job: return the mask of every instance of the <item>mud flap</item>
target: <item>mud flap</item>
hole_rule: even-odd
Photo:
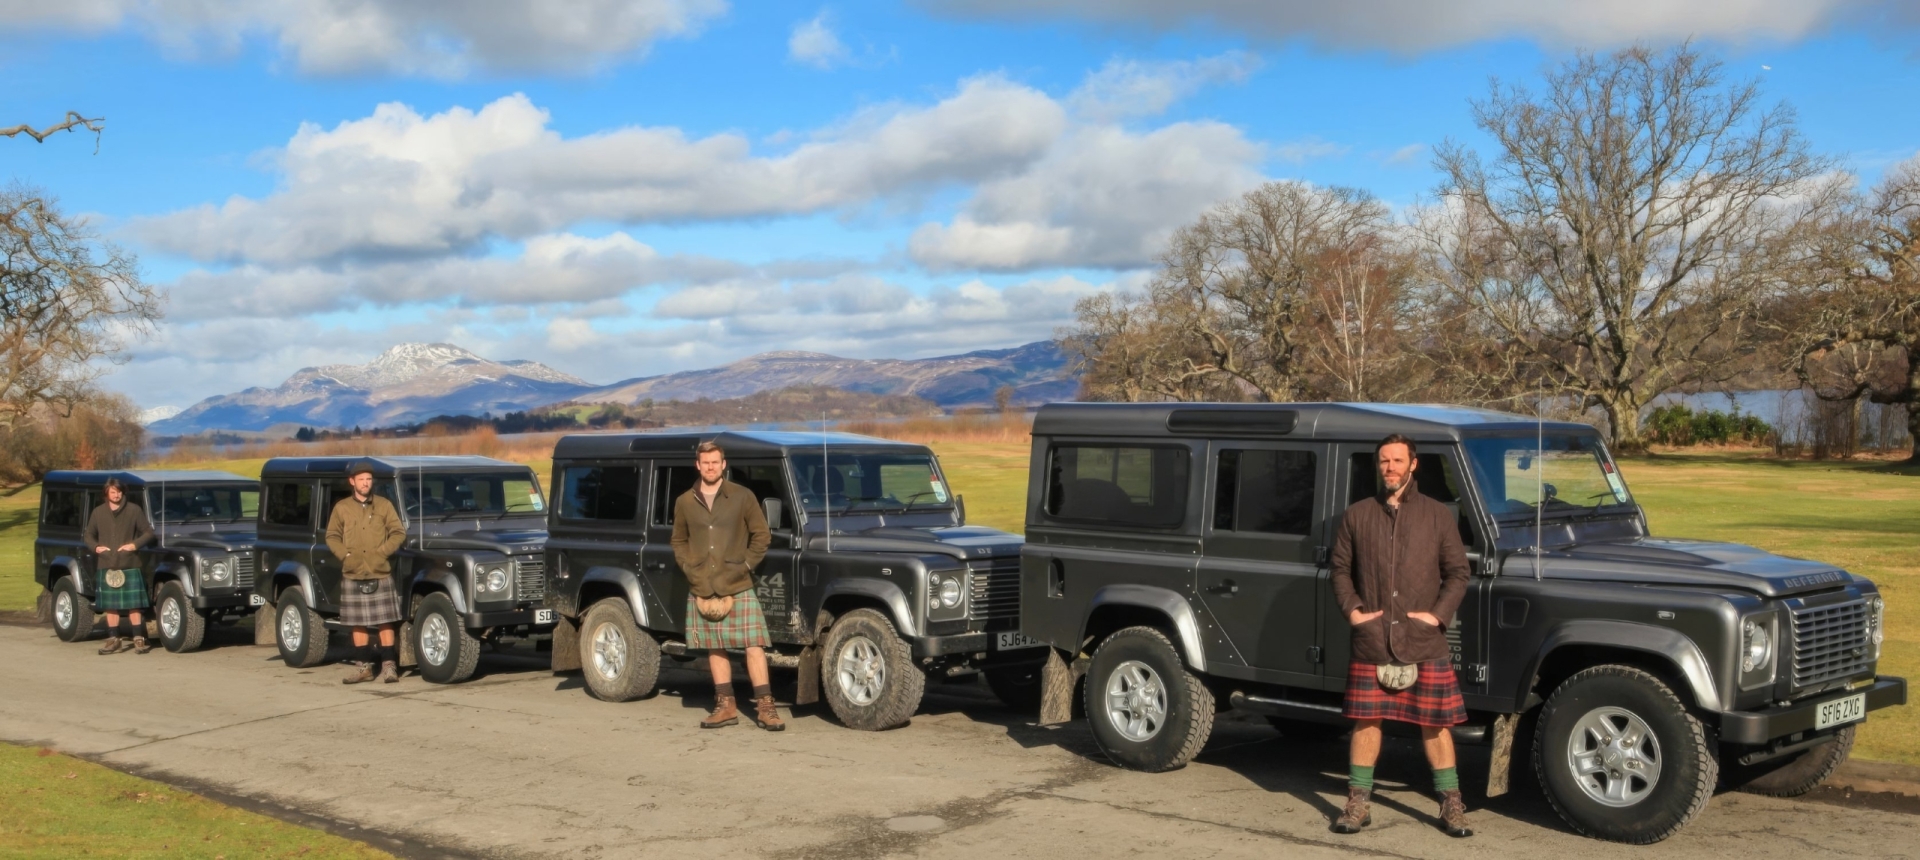
[[[396,665],[401,668],[412,668],[417,666],[417,658],[414,652],[414,639],[411,621],[401,623],[395,630],[396,646]]]
[[[1519,714],[1505,714],[1496,717],[1493,728],[1492,751],[1486,796],[1490,798],[1506,794],[1509,790],[1509,778],[1511,766],[1511,756]]]
[[[53,595],[51,591],[43,590],[36,599],[35,610],[35,623],[52,623],[52,609]]]
[[[1048,657],[1042,668],[1041,677],[1041,702],[1039,725],[1063,724],[1071,721],[1073,693],[1080,675],[1087,670],[1084,661],[1077,660],[1071,667],[1062,659],[1058,650],[1048,648]]]
[[[556,613],[557,623],[553,629],[550,650],[550,672],[562,672],[578,670],[582,668],[579,640],[579,620]]]
[[[808,645],[802,648],[799,660],[794,706],[818,703],[821,696],[821,659],[819,645]]]
[[[278,645],[275,627],[277,619],[276,607],[272,604],[265,604],[257,609],[253,616],[254,620],[254,645],[274,646]]]

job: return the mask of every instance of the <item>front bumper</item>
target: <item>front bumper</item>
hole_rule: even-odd
[[[1025,662],[1020,658],[1030,655],[1033,662],[1043,662],[1047,654],[1045,647],[1025,646],[1002,650],[997,647],[997,632],[975,632],[950,635],[920,637],[912,641],[912,651],[915,657],[930,657],[970,653],[989,653],[995,658],[1007,658],[996,662]]]
[[[1907,703],[1907,684],[1903,677],[1878,676],[1870,686],[1830,693],[1785,705],[1752,711],[1723,711],[1720,716],[1720,739],[1725,742],[1756,745],[1765,744],[1775,739],[1814,730],[1817,709],[1822,704],[1865,692],[1867,712]]]
[[[261,604],[251,604],[253,593],[249,591],[212,594],[202,593],[191,598],[191,603],[195,608],[204,610],[238,608],[250,611]]]
[[[541,630],[551,630],[559,613],[544,607],[530,607],[501,610],[489,610],[469,612],[464,615],[465,624],[470,629],[501,627],[533,626]],[[542,613],[545,617],[545,622],[536,620]]]

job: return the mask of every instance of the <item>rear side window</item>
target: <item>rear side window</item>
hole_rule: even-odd
[[[1181,525],[1185,518],[1190,469],[1191,452],[1185,447],[1142,447],[1061,445],[1051,449],[1045,512],[1053,518],[1113,526],[1170,528]]]
[[[671,526],[674,520],[674,505],[678,498],[692,488],[698,479],[697,469],[691,465],[659,466],[656,473],[652,515],[652,524],[660,526]]]
[[[1308,451],[1270,450],[1222,450],[1218,456],[1214,518],[1214,530],[1305,536],[1311,533],[1317,473],[1315,453]]]
[[[44,498],[42,523],[49,526],[77,528],[82,525],[84,497],[82,492],[66,490],[46,491]]]
[[[295,483],[270,483],[266,485],[265,522],[275,525],[306,528],[311,526],[311,511],[314,487],[308,482]]]
[[[558,513],[562,519],[630,523],[636,519],[638,510],[639,470],[638,466],[572,466],[561,471],[562,486],[559,498]]]

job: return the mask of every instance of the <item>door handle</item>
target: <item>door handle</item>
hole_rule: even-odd
[[[664,562],[650,562],[645,564],[645,568],[649,570],[658,570],[663,571],[667,569],[667,564]]]
[[[1206,590],[1210,593],[1229,595],[1238,593],[1238,587],[1233,580],[1224,580],[1220,583],[1209,587]]]

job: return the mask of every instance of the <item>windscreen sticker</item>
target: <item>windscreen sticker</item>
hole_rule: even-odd
[[[534,511],[544,511],[544,503],[540,494],[536,492],[529,494],[529,503]]]
[[[944,503],[948,501],[948,498],[946,490],[941,482],[936,480],[929,482],[937,503]]]
[[[1606,474],[1606,479],[1617,502],[1628,502],[1628,494],[1620,475],[1615,471],[1608,470]]]

